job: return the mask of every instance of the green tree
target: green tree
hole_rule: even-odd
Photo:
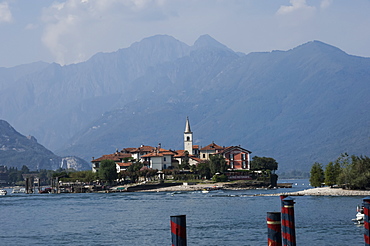
[[[329,162],[326,167],[325,170],[325,183],[326,185],[331,187],[336,184],[337,184],[337,175],[335,171],[335,168],[333,162]]]
[[[112,181],[117,179],[118,177],[116,166],[116,163],[112,160],[106,159],[108,160],[104,160],[100,163],[100,167],[98,173],[98,177],[102,180],[107,181],[110,185],[112,182]]]
[[[274,158],[268,157],[261,157],[255,156],[252,158],[251,165],[251,169],[254,170],[270,170],[274,173],[278,168],[278,164],[276,160]]]
[[[352,170],[352,166],[351,159],[347,153],[344,153],[340,155],[335,162],[336,167],[337,166],[340,166],[341,170],[340,174],[338,177],[338,183],[345,186],[346,187],[350,187],[351,185],[351,180],[353,180],[354,179]]]
[[[210,165],[209,161],[204,161],[206,162],[202,162],[198,163],[197,168],[196,166],[196,171],[201,177],[201,178],[205,177],[206,179],[210,179],[211,175]]]
[[[189,170],[191,168],[189,164],[189,153],[190,152],[186,151],[183,153],[185,154],[184,158],[182,162],[183,163],[179,165],[179,169],[185,170]]]
[[[227,169],[227,164],[225,158],[221,155],[217,155],[217,154],[215,155],[211,155],[210,158],[210,167],[211,175],[213,175],[217,173],[224,173]]]
[[[23,165],[21,169],[22,173],[22,174],[26,174],[30,173],[30,172],[29,168],[25,165]]]
[[[370,186],[370,158],[365,156],[365,157],[362,156],[358,157],[353,155],[351,158],[352,162],[351,163],[351,170],[350,168],[351,174],[351,179],[348,184],[349,184],[349,188],[356,189],[365,189]]]
[[[138,179],[142,173],[141,174],[140,170],[143,166],[143,163],[139,162],[135,161],[137,162],[133,162],[127,169],[128,176],[129,176],[132,182],[137,182]]]
[[[324,182],[324,172],[321,164],[317,162],[315,162],[312,167],[310,173],[310,178],[309,180],[311,184],[311,186],[316,187],[321,187],[323,182]]]

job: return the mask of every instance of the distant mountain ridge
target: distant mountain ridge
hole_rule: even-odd
[[[316,161],[325,163],[334,159],[342,152],[369,155],[369,126],[370,59],[349,55],[337,48],[318,41],[309,42],[287,51],[260,52],[247,54],[236,53],[208,35],[203,35],[191,46],[166,35],[157,35],[133,44],[128,48],[109,53],[98,53],[86,62],[62,67],[57,64],[33,64],[34,72],[26,65],[9,69],[0,69],[0,84],[0,117],[7,120],[18,129],[36,136],[41,142],[61,155],[76,155],[88,160],[124,147],[138,147],[141,143],[155,146],[160,142],[163,147],[181,149],[182,145],[182,133],[186,116],[190,117],[196,143],[205,146],[214,141],[220,145],[241,145],[257,155],[274,157],[279,163],[279,170],[298,169],[309,170],[311,164]]]
[[[37,139],[32,136],[25,137],[18,132],[7,122],[3,120],[0,120],[0,164],[9,167],[16,167],[20,170],[23,165],[25,165],[32,170],[39,170],[43,169],[50,170],[55,170],[59,168],[73,168],[77,170],[84,170],[89,169],[89,165],[84,161],[75,157],[69,157],[63,158],[56,155],[41,145],[37,143]]]

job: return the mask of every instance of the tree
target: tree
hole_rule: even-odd
[[[347,188],[354,189],[365,189],[370,186],[370,158],[365,156],[365,157],[359,156],[361,157],[359,157],[352,155],[350,159],[351,160],[347,167],[345,171],[346,173],[346,182],[345,184]]]
[[[115,181],[118,177],[116,166],[116,163],[112,160],[106,159],[108,160],[104,160],[100,163],[100,167],[98,173],[98,177],[102,180],[104,180],[111,184],[114,179]]]
[[[25,165],[23,165],[21,169],[22,173],[22,174],[26,174],[30,173],[30,172],[29,168]]]
[[[189,164],[189,153],[190,152],[186,151],[184,152],[185,156],[183,160],[182,164],[179,165],[179,169],[185,170],[189,170],[191,168]]]
[[[210,158],[210,167],[211,175],[213,175],[217,173],[223,173],[227,170],[227,166],[225,158],[221,155],[217,155],[217,154],[215,155],[211,155]]]
[[[269,157],[261,157],[255,156],[252,158],[251,165],[251,169],[254,170],[270,170],[274,172],[274,171],[278,169],[278,165],[277,161],[273,158]]]
[[[321,164],[317,162],[315,162],[312,167],[310,173],[310,178],[309,180],[311,184],[311,186],[316,187],[321,187],[323,182],[324,182],[324,172]]]
[[[325,170],[325,183],[326,185],[331,187],[336,184],[337,178],[334,167],[333,162],[330,162],[326,165]]]
[[[208,179],[211,177],[210,165],[209,161],[205,161],[207,162],[202,162],[198,163],[197,167],[196,168],[197,173],[203,178],[204,176],[207,180]]]

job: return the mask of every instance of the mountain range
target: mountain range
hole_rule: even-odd
[[[189,116],[196,145],[205,146],[213,141],[221,146],[238,145],[252,151],[252,155],[274,157],[279,164],[279,171],[294,170],[308,171],[314,162],[326,163],[334,160],[342,153],[369,155],[370,119],[370,59],[350,55],[337,48],[319,41],[312,41],[286,51],[259,52],[246,54],[235,52],[208,35],[203,35],[190,46],[168,35],[157,35],[133,44],[129,47],[110,53],[98,53],[85,62],[65,66],[40,62],[9,68],[0,68],[0,118],[7,121],[20,132],[36,136],[42,144],[60,156],[79,156],[87,161],[126,147],[138,147],[142,144],[155,146],[159,143],[166,149],[182,149],[185,118]]]
[[[89,163],[79,158],[70,156],[68,157],[60,157],[56,155],[37,142],[36,138],[32,136],[25,136],[16,131],[9,123],[3,120],[0,120],[0,166],[15,167],[19,170],[25,165],[32,170],[39,170],[43,169],[50,170],[55,170],[59,168],[72,168],[76,170],[83,170],[90,169]]]

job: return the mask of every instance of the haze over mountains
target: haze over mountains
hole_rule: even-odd
[[[82,170],[89,169],[89,164],[85,161],[79,158],[68,156],[70,157],[59,157],[38,143],[36,139],[32,136],[24,136],[18,132],[7,122],[3,120],[0,120],[0,165],[4,165],[8,167],[17,167],[19,171],[23,165],[25,165],[32,170],[39,170],[44,169],[51,170],[55,170],[59,168],[72,168],[76,170]]]
[[[260,52],[247,54],[236,53],[207,35],[201,36],[191,47],[167,35],[159,35],[145,39],[117,52],[97,54],[86,62],[65,66],[40,62],[9,68],[0,68],[0,119],[6,120],[21,133],[33,135],[45,146],[61,156],[76,155],[90,161],[92,157],[98,157],[126,147],[137,147],[142,144],[155,146],[160,142],[163,148],[183,149],[183,134],[186,116],[189,116],[196,145],[206,146],[213,141],[220,145],[239,145],[251,151],[253,155],[273,157],[279,162],[279,170],[301,169],[307,172],[315,161],[325,163],[336,159],[342,153],[369,155],[370,124],[370,59],[352,56],[330,45],[317,41],[313,41],[287,51]]]

